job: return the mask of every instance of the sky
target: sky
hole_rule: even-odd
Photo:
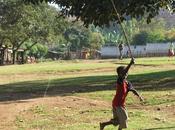
[[[52,3],[48,3],[49,5],[55,7],[55,8],[59,8],[57,4]]]

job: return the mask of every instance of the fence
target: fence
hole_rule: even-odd
[[[168,55],[168,51],[171,43],[148,43],[145,45],[137,45],[133,46],[133,45],[130,46],[132,53],[133,56],[136,57],[143,57],[160,56],[166,56]],[[118,46],[104,46],[103,48],[102,46],[101,53],[101,57],[104,58],[115,58],[120,56],[120,55],[119,51]],[[122,54],[123,52],[123,57],[128,57],[128,47],[126,46],[125,45],[123,50]]]

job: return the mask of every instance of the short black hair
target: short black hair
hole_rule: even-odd
[[[118,66],[116,70],[118,75],[122,73],[123,71],[124,73],[125,67],[123,66],[119,66],[119,68]]]

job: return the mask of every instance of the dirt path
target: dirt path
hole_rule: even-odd
[[[25,100],[13,101],[0,102],[0,130],[15,130],[17,129],[15,126],[14,122],[16,118],[17,115],[20,115],[20,113],[31,108],[32,107],[40,105],[54,106],[65,108],[71,107],[74,108],[78,109],[82,107],[82,106],[87,108],[91,107],[98,108],[104,108],[109,109],[112,107],[111,106],[110,102],[96,100],[85,98],[73,96],[58,96],[54,97],[38,98]],[[144,110],[142,109],[149,111],[153,113],[157,112],[161,114],[162,113],[166,113],[166,119],[173,118],[175,117],[175,105],[168,105],[162,104],[164,105],[154,106],[145,106],[137,105],[127,106],[129,110],[130,109],[137,109]]]
[[[13,101],[1,102],[0,105],[0,126],[0,130],[13,130],[17,129],[15,126],[15,120],[17,115],[20,115],[21,112],[24,112],[35,106],[41,105],[54,106],[52,107],[56,106],[60,108],[69,108],[69,107],[77,109],[81,108],[82,106],[87,108],[91,107],[98,108],[107,108],[105,109],[111,108],[111,104],[108,102],[90,99],[80,97],[72,96],[66,96],[64,97],[58,96],[56,97],[50,97],[31,99],[27,100]],[[168,118],[173,116],[174,118],[175,114],[175,105],[170,105],[164,106],[166,105],[160,106],[145,106],[138,105],[134,106],[128,106],[129,109],[143,109],[148,110],[152,112],[167,112],[168,109],[169,113],[167,113]]]
[[[7,102],[9,101],[1,103],[0,104],[0,121],[1,119],[0,125],[0,129],[4,130],[8,130],[15,129],[15,127],[14,122],[13,122],[18,114],[22,111],[26,110],[33,105],[34,105],[40,102],[42,102],[37,99],[32,99],[28,100],[18,101]]]
[[[105,108],[110,107],[110,104],[106,102],[102,101],[93,100],[79,97],[72,96],[68,96],[64,97],[56,96],[58,97],[53,97],[39,98],[26,100],[14,101],[9,101],[1,103],[0,104],[0,130],[12,130],[16,129],[14,122],[16,116],[20,114],[20,112],[22,112],[29,109],[30,108],[34,106],[41,105],[56,106],[54,105],[61,107],[70,107],[70,106],[75,108],[79,108],[82,106],[88,106],[101,107]],[[69,102],[69,104],[66,103]]]

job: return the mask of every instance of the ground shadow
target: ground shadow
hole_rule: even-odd
[[[92,76],[78,77],[72,78],[58,79],[54,79],[50,81],[45,80],[33,81],[20,82],[11,84],[0,85],[0,102],[7,101],[14,101],[18,100],[35,98],[39,97],[43,97],[46,91],[47,96],[62,96],[71,95],[75,93],[93,92],[98,91],[112,90],[115,89],[116,76],[114,75],[108,75],[106,76]],[[156,72],[152,73],[144,74],[131,75],[130,74],[129,79],[137,89],[144,91],[168,90],[175,89],[175,70],[171,71]]]
[[[154,128],[142,129],[145,130],[164,130],[173,129],[174,128],[175,130],[175,126],[171,127],[166,127]]]

